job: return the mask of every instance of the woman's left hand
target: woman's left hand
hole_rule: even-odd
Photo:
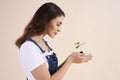
[[[82,58],[82,63],[87,62],[92,59],[92,55],[90,54],[85,55],[84,53],[84,56]]]

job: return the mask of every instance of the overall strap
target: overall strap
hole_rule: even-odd
[[[43,40],[47,46],[50,50],[54,50],[48,45],[47,41],[44,40],[44,38]]]
[[[36,42],[32,39],[30,38],[26,40],[33,42],[42,52],[42,53],[46,53],[45,52]]]

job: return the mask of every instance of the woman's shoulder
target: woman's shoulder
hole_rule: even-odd
[[[37,46],[32,42],[27,40],[20,46],[20,50],[23,49],[33,49]]]

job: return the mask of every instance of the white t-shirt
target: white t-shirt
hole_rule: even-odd
[[[43,54],[39,48],[38,49],[38,45],[37,47],[33,42],[29,41],[26,41],[21,45],[19,54],[20,58],[20,62],[25,72],[26,76],[28,79],[29,80],[35,80],[35,79],[31,73],[32,69],[33,70],[45,62],[47,64],[48,68],[49,68],[46,57],[44,56],[53,54],[53,52],[52,51],[48,52],[46,52]]]

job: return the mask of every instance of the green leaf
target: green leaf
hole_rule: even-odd
[[[77,49],[81,46],[79,45],[77,45],[76,48]]]
[[[75,43],[75,47],[77,50],[80,46],[86,44],[84,43],[77,42]]]

